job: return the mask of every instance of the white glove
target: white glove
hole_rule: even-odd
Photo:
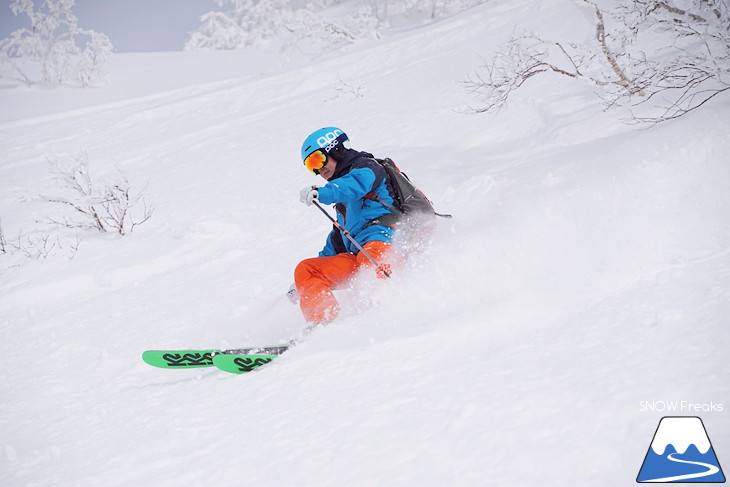
[[[297,289],[295,284],[293,283],[290,287],[286,293],[287,298],[294,304],[298,304],[299,300],[298,290]]]
[[[307,186],[300,191],[300,201],[308,206],[312,205],[313,201],[318,201],[318,186]]]

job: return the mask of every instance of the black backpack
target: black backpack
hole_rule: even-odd
[[[378,224],[390,226],[404,220],[417,220],[423,222],[436,217],[453,218],[451,214],[440,214],[435,211],[432,204],[422,191],[418,189],[390,158],[374,160],[384,168],[388,176],[394,196],[398,204],[399,208],[389,204],[373,192],[365,196],[382,204],[388,208],[392,213],[374,220],[371,224]]]

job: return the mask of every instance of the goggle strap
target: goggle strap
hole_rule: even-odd
[[[348,141],[349,140],[346,134],[345,133],[341,133],[336,139],[338,142],[337,146],[344,144],[344,142]],[[325,150],[325,152],[329,153],[330,152]]]

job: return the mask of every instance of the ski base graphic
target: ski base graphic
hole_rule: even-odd
[[[267,364],[279,355],[252,355],[230,354],[218,354],[213,357],[213,362],[216,367],[224,371],[232,373],[240,374],[253,371]]]
[[[216,353],[220,353],[220,350],[181,350],[177,351],[169,350],[148,350],[141,355],[144,362],[155,367],[175,369],[184,368],[210,367],[214,366],[212,356]]]

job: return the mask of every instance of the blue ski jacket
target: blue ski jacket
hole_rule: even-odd
[[[350,233],[360,246],[370,241],[378,241],[391,242],[394,231],[393,227],[372,223],[376,219],[392,212],[384,205],[365,196],[373,193],[390,205],[397,208],[386,172],[374,159],[372,154],[348,149],[338,162],[336,170],[331,180],[324,186],[318,189],[318,200],[324,204],[335,204],[338,224]],[[325,246],[318,256],[332,256],[343,252],[358,253],[358,248],[335,227],[328,236]]]

